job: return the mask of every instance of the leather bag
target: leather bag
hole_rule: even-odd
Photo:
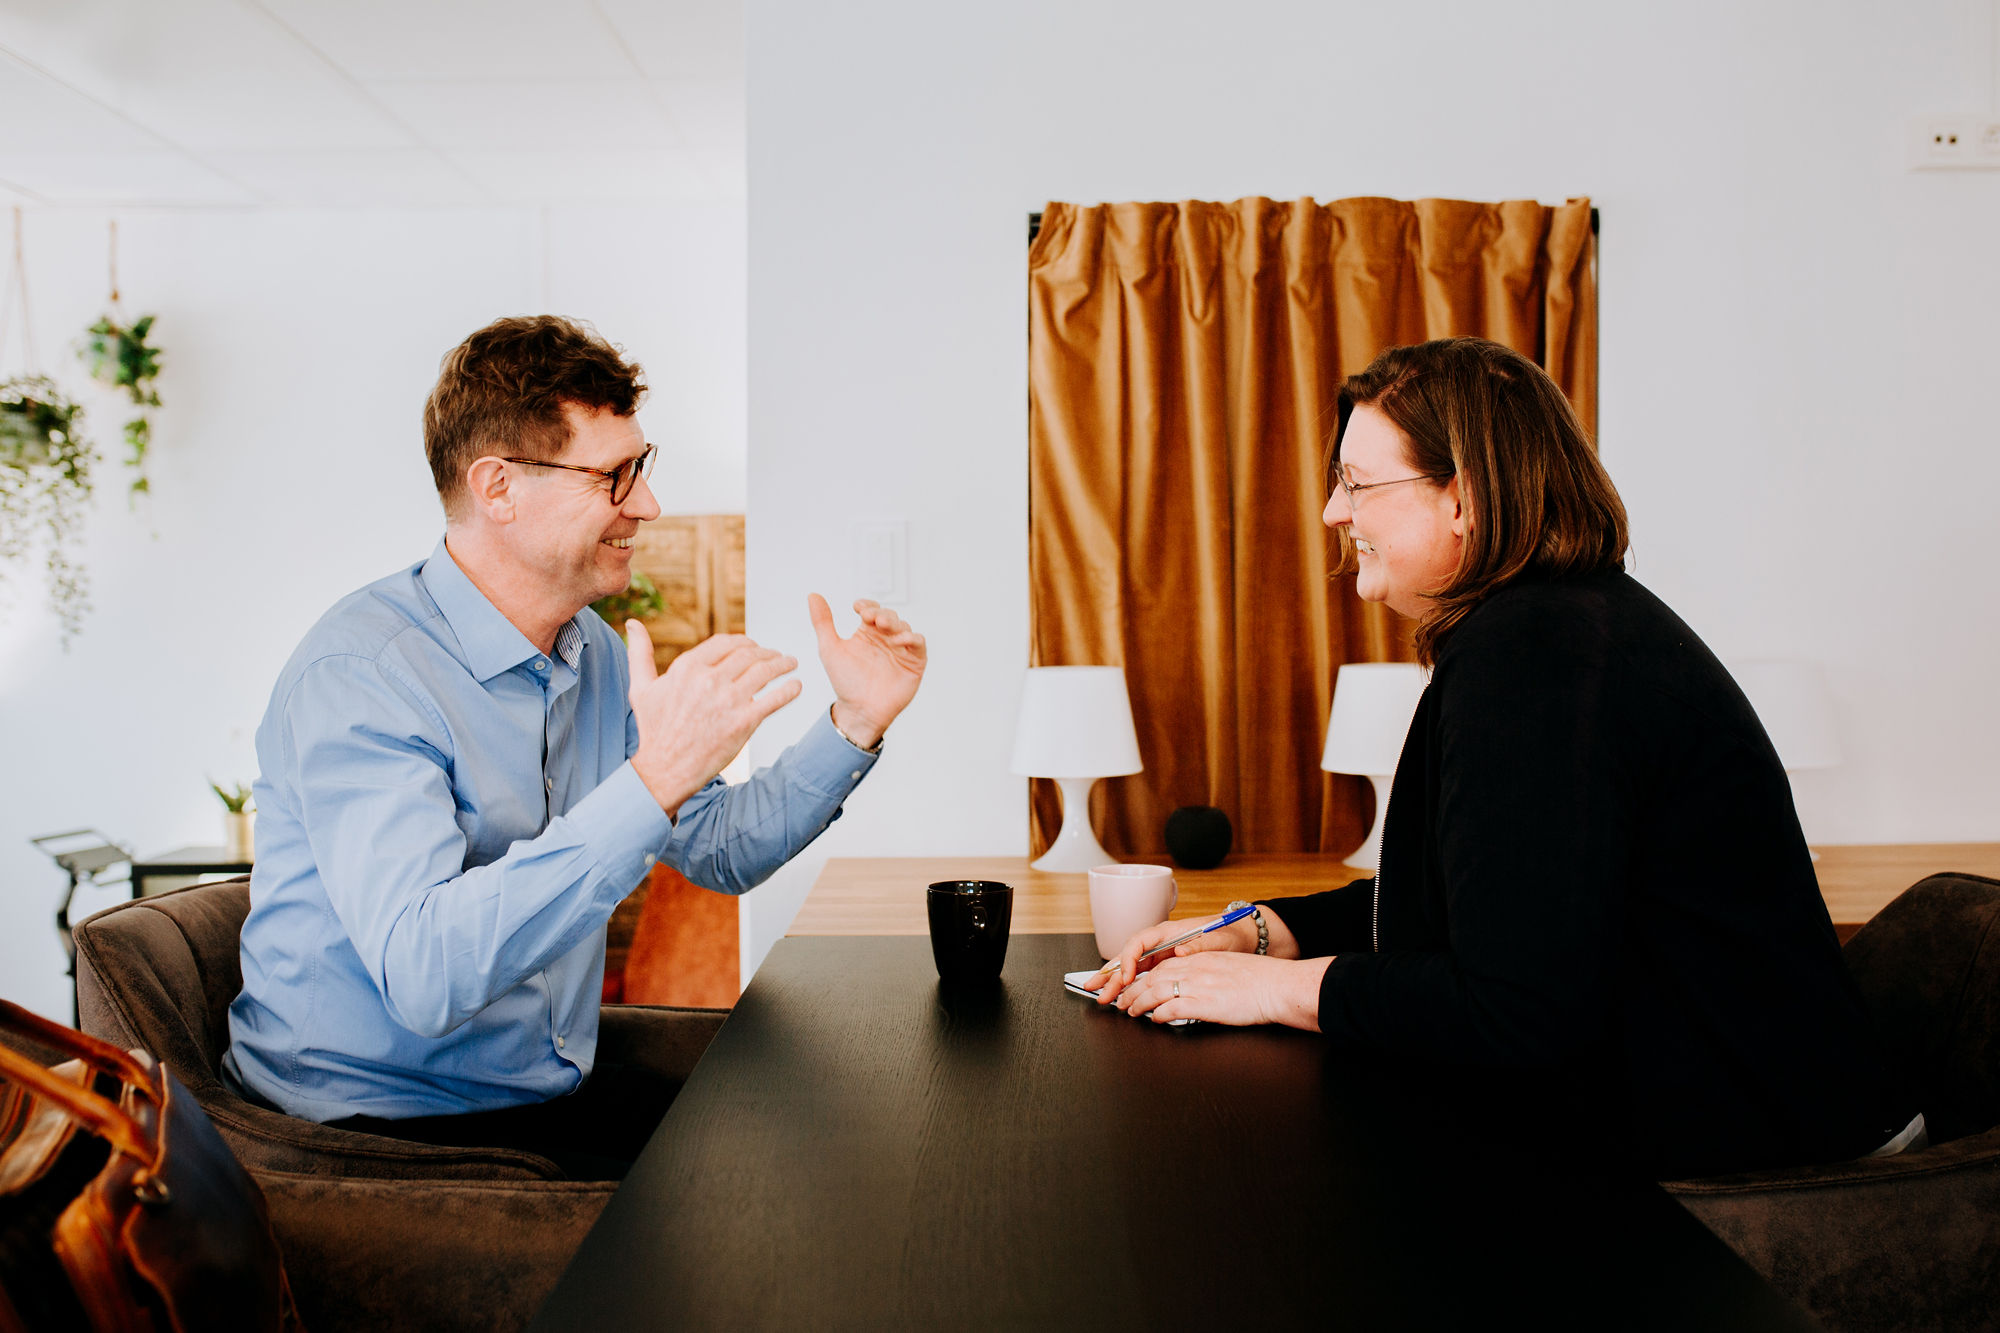
[[[273,1330],[298,1326],[262,1195],[179,1080],[144,1052],[129,1053],[0,1000],[0,1031],[74,1058],[52,1068],[0,1044],[0,1310],[0,1331],[85,1328],[98,1333],[183,1333],[213,1329]]]

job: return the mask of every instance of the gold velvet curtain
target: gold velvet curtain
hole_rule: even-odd
[[[1329,579],[1333,548],[1318,518],[1327,498],[1321,460],[1340,383],[1388,347],[1471,333],[1505,343],[1541,362],[1595,432],[1595,245],[1588,199],[1560,205],[1362,198],[1320,203],[1252,198],[1229,203],[1049,205],[1030,253],[1030,435],[1032,664],[1125,665],[1145,772],[1097,784],[1093,814],[1105,848],[1123,855],[1162,851],[1164,818],[1178,805],[1217,805],[1233,820],[1237,851],[1352,851],[1367,832],[1371,800],[1365,779],[1324,774],[1318,766],[1337,667],[1347,661],[1409,660],[1408,629],[1383,608],[1358,601],[1351,577]],[[1054,783],[1034,783],[1032,844],[1039,855],[1061,823]]]

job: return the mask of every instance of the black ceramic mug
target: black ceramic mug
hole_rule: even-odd
[[[931,883],[927,893],[928,916],[933,953],[940,978],[948,982],[990,981],[1000,976],[1008,945],[1014,889],[1011,885],[990,881],[965,880]]]

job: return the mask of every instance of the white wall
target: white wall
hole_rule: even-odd
[[[120,466],[106,465],[79,557],[90,573],[95,610],[65,653],[33,570],[8,569],[0,636],[0,994],[66,1019],[69,1003],[51,916],[65,877],[27,843],[31,836],[91,824],[144,854],[221,839],[219,807],[204,780],[249,781],[256,772],[252,738],[278,670],[306,628],[341,594],[427,556],[442,527],[421,446],[421,409],[443,352],[498,314],[551,310],[588,319],[646,366],[653,391],[640,419],[664,452],[653,481],[667,512],[740,512],[744,498],[744,217],[741,205],[661,204],[618,208],[363,212],[156,212],[119,215],[125,309],[156,312],[165,358],[148,501],[128,509]],[[27,214],[26,247],[41,364],[89,403],[94,437],[108,455],[120,455],[118,403],[89,385],[68,347],[103,306],[106,214],[58,209]],[[19,370],[17,333],[0,374]]]
[[[1721,0],[1673,5],[1447,0],[1408,4],[1030,0],[966,7],[897,0],[839,6],[772,0],[750,7],[750,631],[761,639],[796,639],[797,602],[814,586],[839,595],[852,519],[901,516],[912,523],[912,619],[931,639],[934,663],[916,707],[892,732],[889,755],[810,855],[750,901],[753,955],[781,935],[824,855],[1023,852],[1025,785],[1006,773],[1012,714],[1027,653],[1026,530],[1025,214],[1047,202],[1243,197],[1592,197],[1602,209],[1602,449],[1632,513],[1639,573],[1725,657],[1798,656],[1827,665],[1846,764],[1796,779],[1807,835],[1823,843],[2000,839],[2000,703],[1990,685],[2000,646],[1992,510],[2000,485],[2000,175],[1911,174],[1901,141],[1909,116],[1983,106],[1992,93],[1990,0]]]

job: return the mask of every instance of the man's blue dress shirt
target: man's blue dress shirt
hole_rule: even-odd
[[[355,1115],[396,1118],[467,1112],[545,1100],[574,1090],[591,1068],[597,1039],[606,921],[658,859],[709,889],[738,894],[760,883],[825,829],[873,762],[821,717],[777,763],[741,785],[711,781],[669,820],[627,761],[637,742],[623,641],[588,608],[562,628],[555,654],[543,654],[465,577],[441,541],[429,560],[343,598],[308,634],[281,673],[257,736],[258,851],[241,948],[244,989],[230,1008],[230,1073],[289,1114],[323,1122]]]

